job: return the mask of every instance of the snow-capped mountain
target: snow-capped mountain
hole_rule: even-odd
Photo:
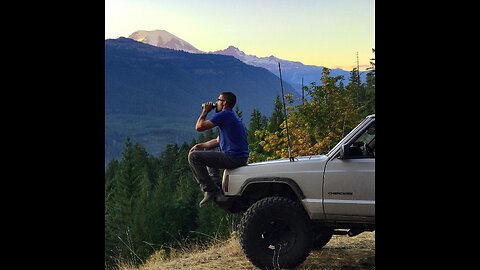
[[[258,57],[254,55],[248,55],[234,46],[229,46],[227,49],[210,52],[214,54],[228,55],[232,56],[247,64],[264,68],[276,75],[279,76],[279,70],[278,63],[280,63],[282,71],[282,78],[293,86],[297,91],[301,92],[301,84],[303,78],[304,85],[308,85],[312,82],[319,84],[320,77],[322,76],[323,66],[305,65],[303,63],[296,61],[291,61],[278,58],[272,55],[268,57]],[[331,76],[338,76],[342,75],[344,84],[347,84],[350,76],[350,72],[337,68],[335,69],[330,69]],[[363,83],[365,80],[366,72],[360,71],[360,78]]]
[[[144,43],[158,47],[168,48],[176,50],[182,50],[187,52],[196,53],[204,53],[187,42],[164,30],[156,30],[150,31],[140,30],[131,34],[128,38]]]
[[[295,68],[300,68],[306,66],[299,62],[295,61],[291,61],[280,59],[272,55],[268,57],[258,57],[254,55],[248,55],[246,54],[238,48],[234,46],[230,45],[227,49],[215,51],[210,53],[216,54],[227,55],[233,56],[238,59],[245,63],[255,66],[259,67],[263,67],[271,71],[274,70],[278,71],[278,63],[280,62],[282,68],[288,68],[286,69]]]

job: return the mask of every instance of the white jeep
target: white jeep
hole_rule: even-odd
[[[375,115],[369,115],[325,155],[308,156],[254,163],[237,168],[224,171],[222,187],[225,196],[219,196],[216,201],[218,205],[233,213],[244,212],[239,227],[239,238],[241,246],[249,260],[255,265],[263,269],[293,268],[301,264],[313,249],[319,249],[328,243],[333,234],[344,234],[354,236],[365,231],[373,231],[375,227]]]

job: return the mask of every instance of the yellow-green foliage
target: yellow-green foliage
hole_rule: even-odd
[[[312,83],[310,87],[306,87],[307,94],[311,97],[299,105],[292,105],[294,102],[291,96],[287,95],[285,97],[289,105],[286,106],[287,112],[287,118],[280,125],[280,130],[272,131],[265,129],[255,131],[255,137],[265,153],[263,156],[265,160],[269,160],[288,157],[288,141],[290,141],[291,151],[293,156],[302,156],[315,155],[327,151],[331,148],[366,116],[365,111],[365,105],[369,102],[360,94],[365,87],[355,82],[343,87],[339,82],[341,77],[330,77],[328,68],[324,68],[322,79],[322,84],[318,86]],[[258,153],[252,152],[251,157],[249,161],[260,161]],[[287,121],[288,123],[288,136],[287,135]],[[357,70],[352,70],[353,75]]]

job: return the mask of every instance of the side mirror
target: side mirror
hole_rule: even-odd
[[[346,158],[350,156],[350,147],[345,144],[343,144],[340,149],[340,154],[339,158],[341,159]]]

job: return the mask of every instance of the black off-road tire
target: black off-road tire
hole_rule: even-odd
[[[321,229],[314,229],[313,232],[313,243],[312,250],[318,250],[325,246],[331,239],[333,235],[333,229],[323,228],[319,228]]]
[[[303,208],[299,203],[283,197],[267,197],[253,204],[244,214],[241,220],[239,230],[239,236],[240,244],[247,258],[256,266],[262,269],[274,269],[293,268],[303,263],[311,250],[312,244],[312,226],[307,214]]]

